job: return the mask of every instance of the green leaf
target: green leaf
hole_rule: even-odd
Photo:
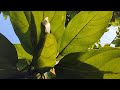
[[[61,42],[60,49],[61,55],[64,55],[75,52],[82,52],[86,50],[97,41],[101,38],[100,37],[104,34],[104,30],[105,31],[112,16],[112,12],[110,11],[82,11],[79,13],[71,20],[66,28],[66,29],[62,37]]]
[[[22,45],[25,50],[32,55],[33,55],[34,50],[38,44],[41,40],[41,35],[42,37],[41,33],[43,33],[42,29],[42,25],[41,25],[43,20],[44,20],[45,17],[48,17],[51,25],[51,32],[55,37],[58,42],[60,41],[60,37],[61,38],[64,31],[64,25],[66,14],[66,12],[64,11],[10,11],[10,19],[11,21],[16,34],[17,34],[18,38],[19,38]]]
[[[57,43],[55,38],[52,34],[48,33],[47,33],[45,37],[45,39],[44,43],[43,48],[41,48],[38,54],[38,55],[33,58],[33,63],[34,67],[38,70],[40,70],[40,72],[45,72],[43,71],[50,70],[48,69],[54,67],[54,66],[56,63],[57,47]]]
[[[32,11],[24,11],[24,13],[29,24],[30,26],[31,22],[31,15]]]
[[[55,80],[56,79],[95,79],[102,78],[103,76],[103,74],[96,68],[88,64],[82,62],[77,58],[83,53],[76,53],[72,54],[69,54],[62,59],[59,63],[59,64],[55,66],[56,76]]]
[[[17,60],[17,54],[16,50],[9,40],[4,36],[1,34],[0,35],[0,52],[1,50],[0,55],[1,56],[5,57],[9,59],[10,57],[10,61],[9,62],[13,64],[11,65],[15,65],[17,62],[16,58]]]
[[[65,26],[66,15],[66,11],[44,11],[44,18],[47,17],[49,18],[49,20],[51,27],[51,32],[55,37],[58,43],[59,44],[60,44],[60,40],[64,32]],[[58,47],[59,49],[59,46]]]
[[[25,60],[27,59],[18,59],[18,61],[17,65],[16,65],[18,70],[21,71],[26,71],[24,70],[28,71],[29,66],[28,68],[29,65],[27,61]]]
[[[17,53],[14,47],[6,37],[4,37],[1,33],[0,36],[0,77],[1,79],[6,78],[8,78],[16,74],[17,74],[17,70],[16,66],[17,62]]]
[[[8,12],[10,13],[10,19],[13,26],[14,30],[16,34],[20,40],[21,43],[23,47],[28,53],[32,54],[33,50],[32,44],[31,41],[31,30],[29,30],[29,24],[25,14],[24,15],[24,11],[12,11]]]
[[[100,79],[104,78],[105,79],[120,79],[120,67],[119,69],[120,61],[120,48],[116,48],[104,47],[105,48],[101,48],[98,50],[94,50],[84,53],[79,53],[69,54],[62,59],[58,65],[56,65],[56,73],[59,78],[62,78],[62,76],[64,76],[63,78],[79,78],[92,79],[96,79],[94,78]]]
[[[49,18],[49,22],[52,22],[50,21],[54,18],[56,11],[44,11],[44,18],[48,17]]]
[[[34,22],[31,22],[31,24],[35,24],[34,28],[35,27],[36,28],[32,29],[34,34],[34,32],[35,32],[35,35],[32,37],[36,37],[35,38],[37,41],[37,45],[40,41],[41,35],[41,24],[43,20],[43,11],[32,11],[33,19],[34,17]],[[32,26],[31,28],[33,28]],[[36,30],[34,30],[34,29],[35,29]]]
[[[26,52],[22,46],[21,44],[14,44],[15,47],[17,52],[18,58],[20,60],[26,60],[28,63],[32,61],[33,56]]]

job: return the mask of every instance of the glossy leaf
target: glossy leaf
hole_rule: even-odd
[[[63,35],[61,40],[60,51],[62,55],[64,55],[75,52],[82,52],[86,50],[97,41],[98,41],[103,34],[106,29],[106,27],[107,27],[110,20],[112,16],[112,12],[110,11],[82,11],[79,13],[71,20],[66,28],[66,29]]]
[[[39,52],[37,56],[33,58],[33,64],[36,69],[45,72],[43,71],[50,70],[48,69],[54,67],[54,66],[56,63],[57,47],[57,43],[55,38],[52,34],[48,33],[47,33],[45,37],[45,39],[43,47]]]
[[[0,77],[1,79],[5,78],[9,78],[14,75],[17,74],[17,70],[16,66],[17,62],[17,53],[14,47],[6,37],[4,37],[1,33],[0,36]]]
[[[61,78],[78,78],[93,79],[97,78],[98,79],[103,79],[101,78],[108,79],[120,79],[120,67],[119,69],[120,63],[120,48],[116,48],[104,47],[105,48],[101,48],[98,50],[94,50],[84,53],[78,53],[70,54],[66,56],[62,59],[58,65],[56,65],[56,74],[58,74],[58,77]]]

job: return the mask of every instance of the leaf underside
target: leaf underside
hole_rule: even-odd
[[[104,47],[105,48],[101,48],[98,50],[94,50],[84,53],[76,53],[70,54],[66,56],[62,59],[58,65],[56,65],[56,73],[58,78],[71,78],[75,79],[73,78],[82,79],[104,79],[102,78],[107,79],[120,79],[120,67],[119,69],[120,63],[120,48],[116,48]]]
[[[66,28],[61,40],[60,48],[60,52],[63,56],[70,53],[77,52],[82,52],[86,50],[98,40],[100,39],[100,37],[104,34],[104,30],[105,31],[112,16],[112,12],[110,11],[82,11],[79,13],[71,20]]]

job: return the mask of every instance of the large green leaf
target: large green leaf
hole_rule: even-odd
[[[83,53],[72,53],[74,54],[69,54],[62,59],[59,63],[59,64],[55,66],[56,75],[56,79],[91,79],[102,78],[103,76],[103,74],[99,71],[100,70],[90,65],[80,61],[79,58],[82,54],[83,56]]]
[[[54,18],[56,11],[44,11],[44,18],[48,17],[49,18],[49,22],[52,22],[50,21]]]
[[[33,50],[31,39],[31,30],[29,29],[30,27],[28,26],[30,26],[27,19],[25,14],[24,11],[11,11],[9,12],[10,16],[10,19],[13,26],[15,32],[20,40],[21,43],[23,47],[28,53],[32,54]]]
[[[64,11],[34,11],[32,12],[34,16],[37,29],[41,29],[40,24],[41,21],[42,23],[43,19],[46,19],[44,18],[48,17],[51,27],[51,33],[55,36],[57,41],[61,38],[64,31],[64,26],[66,25],[64,25],[66,14],[66,12]],[[39,31],[41,30],[36,30]],[[37,36],[39,36],[38,34]],[[38,33],[39,35],[39,32]]]
[[[16,66],[18,58],[17,60],[17,53],[14,47],[10,42],[10,41],[6,39],[8,38],[5,38],[1,33],[0,35],[0,76],[1,80],[3,78],[8,78],[16,74],[17,74],[17,70]]]
[[[38,43],[40,42],[41,38],[42,29],[41,25],[43,20],[44,20],[45,17],[48,17],[51,25],[51,32],[55,37],[58,42],[62,36],[62,35],[64,31],[64,25],[66,13],[65,11],[10,11],[10,18],[15,31],[20,40],[23,47],[27,52],[33,55],[33,52]]]
[[[35,37],[36,37],[37,43],[38,44],[40,40],[41,36],[41,22],[42,22],[44,18],[43,17],[43,11],[32,11],[32,13],[34,20],[30,23],[35,24],[35,28],[31,30],[33,30],[33,34],[35,31],[35,35],[32,36]],[[34,26],[33,24],[33,27],[31,26],[32,29]],[[35,30],[34,31],[34,29],[35,29]]]
[[[61,78],[78,78],[93,79],[97,78],[98,79],[102,78],[107,79],[120,79],[120,67],[119,69],[120,63],[120,48],[116,48],[104,47],[105,48],[101,48],[98,50],[94,50],[84,53],[79,53],[69,54],[62,59],[58,65],[56,65],[56,72],[58,77]]]
[[[17,52],[18,58],[18,59],[22,59],[23,61],[23,59],[29,62],[30,61],[32,61],[33,56],[26,52],[22,46],[21,44],[14,44],[15,47]]]
[[[41,30],[41,23],[43,19],[43,12],[41,11],[10,11],[10,19],[14,28],[15,31],[17,35],[20,40],[23,47],[27,52],[33,55],[34,50],[40,40]]]
[[[110,20],[112,16],[112,11],[82,11],[79,13],[71,20],[66,28],[66,29],[63,35],[61,40],[60,51],[62,55],[64,55],[74,52],[81,52],[86,50],[97,41],[98,41],[103,34],[106,29],[106,27],[107,27]]]
[[[24,49],[21,44],[14,44],[15,47],[17,52],[18,58],[18,60],[17,67],[20,71],[24,69],[29,65],[30,65],[30,64],[32,61],[33,56],[26,52]]]
[[[33,64],[35,68],[36,69],[41,71],[42,72],[43,72],[50,69],[50,68],[54,67],[54,66],[56,63],[57,47],[57,42],[55,38],[52,34],[48,33],[47,33],[45,37],[45,41],[44,42],[43,48],[41,49],[40,50],[38,54],[39,55],[36,55],[33,59]]]
[[[58,43],[58,46],[60,44],[60,40],[64,32],[65,26],[66,15],[66,11],[44,11],[44,18],[47,17],[49,18],[49,20],[51,27],[51,32],[55,37]],[[59,49],[59,46],[58,47]]]
[[[58,42],[60,38],[61,38],[64,31],[65,24],[64,26],[64,24],[66,16],[66,12],[64,11],[32,11],[33,16],[34,18],[34,22],[36,26],[37,31],[36,29],[37,33],[37,43],[38,43],[40,39],[41,27],[41,23],[43,20],[44,19],[47,17],[48,17],[51,27],[51,32],[55,37]]]

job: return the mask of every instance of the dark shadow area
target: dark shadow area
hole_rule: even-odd
[[[103,79],[103,72],[100,71],[96,68],[95,67],[88,64],[84,63],[79,60],[77,60],[77,56],[79,56],[79,53],[74,53],[76,54],[70,54],[66,56],[60,61],[58,65],[55,66],[56,76],[54,79]]]

